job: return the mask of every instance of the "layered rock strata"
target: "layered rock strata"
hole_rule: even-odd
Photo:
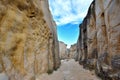
[[[120,0],[94,0],[90,6],[88,12],[87,16],[85,17],[83,21],[80,25],[80,33],[79,38],[77,44],[77,56],[76,60],[79,60],[80,64],[83,64],[85,68],[86,67],[91,68],[96,70],[96,73],[104,79],[107,80],[113,79],[118,80],[120,79]]]
[[[59,46],[57,38],[56,27],[55,28],[56,25],[52,18],[49,8],[48,1],[46,0],[1,0],[0,3],[0,75],[3,74],[10,80],[35,80],[37,76],[38,76],[43,73],[48,72],[52,72],[53,70],[58,68],[60,64],[59,55]]]

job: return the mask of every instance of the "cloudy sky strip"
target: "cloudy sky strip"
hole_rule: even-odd
[[[49,0],[50,8],[51,12],[53,15],[54,20],[56,21],[57,25],[62,25],[70,23],[77,24],[81,22],[79,21],[82,21],[85,16],[86,16],[88,8],[89,8],[90,4],[92,1],[93,0]]]

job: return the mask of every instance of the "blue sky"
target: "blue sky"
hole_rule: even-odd
[[[49,0],[49,2],[50,10],[57,25],[57,29],[58,39],[60,41],[62,41],[68,45],[69,48],[70,46],[71,45],[77,42],[78,37],[79,33],[79,25],[82,21],[86,15],[91,2],[94,0]]]

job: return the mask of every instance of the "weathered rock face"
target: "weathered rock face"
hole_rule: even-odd
[[[77,56],[76,51],[77,53],[76,49],[77,47],[75,43],[73,46],[72,44],[69,50],[68,57],[71,59],[75,59]]]
[[[78,59],[80,63],[84,65],[84,67],[95,68],[97,73],[98,74],[107,80],[109,78],[120,79],[120,14],[120,0],[94,0],[90,6],[87,15],[83,21],[83,22],[80,26],[80,35],[77,44],[77,56],[78,54],[77,61]]]
[[[59,57],[59,49],[58,45],[57,36],[55,25],[56,26],[53,20],[49,10],[48,1],[46,0],[6,0],[1,0],[0,3],[0,73],[4,73],[7,75],[10,80],[35,80],[37,76],[38,76],[42,73],[46,72],[50,72],[58,68],[60,64]]]
[[[60,55],[60,59],[67,59],[68,58],[67,45],[63,42],[59,41],[59,45]]]
[[[60,59],[76,59],[77,55],[76,53],[77,51],[76,52],[77,48],[76,44],[70,46],[72,47],[68,48],[67,49],[67,45],[63,42],[60,41],[59,44],[60,55]]]

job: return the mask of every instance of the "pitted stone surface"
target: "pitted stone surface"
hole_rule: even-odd
[[[53,70],[58,68],[60,64],[59,55],[59,46],[57,38],[56,27],[56,26],[52,18],[52,16],[49,10],[49,8],[48,1],[46,0],[1,0],[0,3],[0,73],[5,72],[10,80],[35,80],[35,75],[39,75],[43,73],[51,71],[52,72]]]

